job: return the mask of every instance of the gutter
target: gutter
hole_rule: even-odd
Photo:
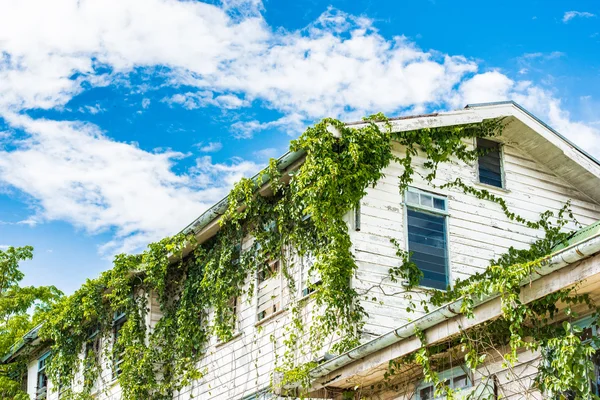
[[[195,234],[199,232],[212,221],[220,217],[227,209],[229,200],[229,196],[226,196],[203,213],[179,233],[186,234]],[[279,171],[284,171],[292,164],[300,159],[306,154],[304,150],[293,152],[289,151],[279,158],[277,162],[277,167]],[[252,180],[256,182],[259,187],[270,180],[269,174],[264,174],[265,169],[253,176]],[[263,174],[263,179],[259,182],[260,175]]]
[[[468,104],[464,109],[475,109],[483,107],[490,107],[504,105],[511,105],[535,120],[561,139],[599,166],[600,166],[600,161],[595,158],[551,127],[514,101],[504,101],[472,104]],[[226,210],[228,206],[228,195],[215,204],[203,213],[179,233],[186,234],[195,234],[199,232],[211,222],[221,216]],[[278,159],[277,166],[281,172],[306,154],[303,150],[295,152],[289,151]],[[390,118],[390,121],[421,118],[437,117],[442,114],[436,113]],[[260,187],[269,179],[264,179],[263,182],[258,182],[259,175],[266,170],[264,169],[252,178]],[[347,126],[363,124],[364,120],[346,123]]]
[[[425,330],[455,316],[460,314],[460,308],[465,300],[464,296],[417,319],[346,352],[317,366],[309,372],[309,376],[314,380],[321,378],[330,373],[353,362],[415,335],[416,330]],[[550,255],[548,259],[544,261],[538,271],[521,284],[527,284],[564,267],[589,257],[600,251],[600,233],[597,233],[589,238],[557,251]],[[499,296],[495,294],[474,300],[474,306],[478,306],[488,302]]]
[[[39,324],[24,335],[21,340],[11,347],[8,354],[3,357],[0,361],[0,364],[5,364],[10,361],[22,351],[26,346],[34,341],[38,338],[39,331],[43,324]]]

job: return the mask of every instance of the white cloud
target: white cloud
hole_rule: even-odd
[[[278,150],[274,148],[266,148],[253,152],[254,153],[252,154],[263,162],[271,158],[275,158],[282,154],[278,154]]]
[[[85,112],[89,113],[93,115],[107,111],[97,103],[96,105],[92,106],[87,105],[79,108],[79,112],[85,113]]]
[[[557,51],[552,51],[554,52],[546,53],[538,52],[530,53],[526,53],[521,56],[521,59],[529,60],[534,59],[539,59],[550,60],[560,58],[565,56],[567,55],[563,52]]]
[[[150,240],[177,231],[223,195],[236,178],[256,172],[257,164],[235,158],[227,163],[214,163],[210,157],[201,157],[192,169],[176,174],[172,167],[184,155],[173,151],[148,152],[130,144],[113,141],[93,125],[70,121],[55,121],[23,117],[24,109],[58,109],[89,86],[103,86],[126,79],[137,68],[165,66],[170,72],[164,85],[187,90],[162,100],[169,105],[190,109],[211,106],[236,110],[258,104],[282,115],[274,121],[247,120],[231,124],[233,135],[245,139],[266,128],[297,134],[310,122],[326,115],[352,120],[378,110],[390,114],[463,106],[467,102],[495,101],[512,97],[524,103],[577,142],[589,146],[598,131],[571,119],[556,96],[528,82],[514,80],[499,71],[478,72],[478,63],[465,57],[422,50],[402,35],[387,39],[377,31],[372,20],[329,9],[313,23],[300,30],[271,29],[261,14],[263,7],[261,0],[226,0],[219,6],[193,1],[159,0],[54,0],[24,0],[5,3],[0,14],[0,113],[12,127],[24,130],[28,136],[12,151],[0,151],[0,181],[29,194],[39,210],[30,221],[65,220],[93,232],[114,229],[117,237],[104,247],[108,252],[118,248],[132,249]],[[566,19],[591,15],[572,11]],[[150,99],[143,99],[141,108],[149,107]],[[550,53],[549,58],[560,57],[560,53]]]
[[[161,100],[171,106],[176,105],[180,105],[189,110],[205,107],[210,105],[226,109],[233,109],[247,106],[251,103],[234,95],[229,94],[216,96],[210,91],[199,91],[194,93],[190,92],[180,94],[176,94],[170,97],[165,98]]]
[[[452,101],[454,107],[459,107],[471,103],[480,103],[505,100],[509,99],[509,91],[515,83],[505,75],[497,71],[492,71],[475,75],[461,84],[455,96]]]
[[[251,139],[256,132],[268,129],[276,128],[280,130],[285,130],[290,136],[294,136],[303,130],[305,126],[304,118],[300,114],[294,113],[285,116],[273,121],[267,122],[261,122],[256,120],[246,121],[239,121],[232,124],[231,127],[234,137],[241,139]]]
[[[562,21],[566,23],[573,19],[577,17],[584,18],[589,18],[597,16],[593,13],[587,12],[573,11],[569,11],[564,14]]]
[[[201,152],[211,153],[213,152],[217,152],[221,150],[223,146],[222,143],[218,142],[210,142],[206,144],[200,143],[197,146]]]
[[[30,221],[65,220],[94,234],[116,227],[116,239],[104,247],[105,251],[134,250],[144,243],[178,231],[226,194],[233,182],[242,176],[254,174],[259,167],[251,162],[236,160],[227,164],[214,164],[206,157],[199,159],[197,166],[184,174],[175,174],[171,169],[173,163],[185,155],[175,152],[149,153],[131,145],[110,140],[92,125],[74,122],[39,120],[14,115],[7,118],[11,124],[27,131],[31,136],[19,145],[18,150],[0,153],[0,180],[28,194],[34,199],[39,212]]]

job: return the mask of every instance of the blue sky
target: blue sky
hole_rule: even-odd
[[[597,1],[518,1],[490,2],[429,0],[401,1],[336,1],[232,0],[204,2],[165,0],[23,0],[18,2],[0,0],[0,246],[33,244],[36,258],[24,265],[27,284],[53,284],[69,294],[85,280],[108,268],[114,253],[139,251],[149,242],[177,232],[224,195],[238,178],[256,173],[269,158],[286,152],[288,142],[308,124],[328,115],[351,121],[374,112],[398,115],[461,108],[467,103],[514,99],[597,157],[600,153],[600,6]]]

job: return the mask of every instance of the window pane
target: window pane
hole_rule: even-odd
[[[422,206],[433,208],[433,200],[432,196],[421,193],[420,195],[421,205],[424,205]]]
[[[456,389],[460,389],[465,388],[468,386],[468,382],[467,375],[464,375],[456,377],[453,380],[453,388]]]
[[[486,153],[478,157],[479,181],[483,183],[498,187],[503,187],[502,182],[502,167],[499,144],[489,140],[478,138],[477,141],[477,148],[486,150]]]
[[[407,191],[407,200],[406,198],[407,203],[414,204],[419,204],[419,194],[415,192],[409,191]]]
[[[437,198],[434,198],[434,208],[442,210],[445,210],[446,208],[445,204],[445,200]]]
[[[433,399],[433,388],[434,387],[430,386],[429,387],[421,389],[419,392],[419,396],[420,400],[429,400]]]
[[[415,210],[409,208],[407,211],[408,219],[408,249],[410,253],[410,258],[424,274],[420,284],[424,286],[442,289],[447,288],[447,263],[446,220],[444,216],[436,215]]]

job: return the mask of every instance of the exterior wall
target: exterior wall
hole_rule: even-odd
[[[406,313],[407,302],[400,293],[404,291],[400,283],[392,283],[387,278],[389,269],[400,265],[395,248],[390,242],[390,238],[395,238],[403,249],[407,250],[404,222],[406,213],[403,198],[398,189],[398,178],[402,171],[398,164],[389,166],[385,171],[386,176],[373,188],[369,188],[361,203],[360,231],[351,230],[355,253],[359,267],[354,285],[359,292],[369,291],[362,303],[369,315],[364,334],[367,339],[387,332],[423,314],[423,310],[418,303],[416,312]],[[459,189],[437,189],[428,185],[417,173],[426,173],[423,168],[415,168],[415,181],[411,186],[447,197],[448,213],[449,278],[451,282],[485,270],[490,260],[504,254],[509,247],[524,248],[544,233],[525,227],[521,223],[509,221],[497,204],[465,194]],[[477,167],[460,163],[456,165],[441,164],[434,185],[439,186],[460,177],[465,184],[489,191],[505,200],[510,210],[530,220],[537,221],[540,213],[549,210],[559,210],[568,200],[572,200],[572,207],[575,217],[584,226],[600,220],[600,206],[513,145],[507,145],[503,147],[505,189],[478,184]],[[397,146],[393,149],[398,156],[402,156],[402,149]],[[423,159],[415,159],[415,165],[422,165]],[[412,298],[418,300],[418,294]]]
[[[388,296],[384,294],[403,292],[402,286],[387,281],[388,270],[399,263],[396,251],[389,239],[394,237],[406,250],[405,211],[403,199],[398,190],[398,177],[402,171],[398,165],[391,165],[385,170],[386,176],[373,188],[369,188],[361,203],[359,232],[352,216],[347,217],[359,267],[353,284],[359,292],[370,291],[362,303],[369,315],[364,332],[365,339],[384,333],[422,314],[422,309],[414,313],[406,313],[407,302],[402,295]],[[200,367],[206,374],[204,378],[176,394],[174,399],[242,399],[269,386],[277,360],[277,353],[283,354],[284,327],[291,321],[287,306],[290,296],[301,297],[301,290],[293,294],[282,288],[280,310],[261,321],[257,321],[257,293],[250,299],[242,299],[238,303],[238,317],[239,333],[226,343],[220,343],[212,338]],[[541,233],[508,220],[497,205],[454,190],[433,189],[415,174],[415,181],[412,186],[446,196],[448,204],[448,231],[451,281],[465,278],[486,268],[490,260],[504,253],[510,246],[525,247],[538,237]],[[537,220],[542,211],[559,209],[571,198],[574,213],[582,225],[586,225],[600,219],[600,206],[515,147],[507,144],[504,148],[505,190],[477,184],[477,167],[461,164],[440,166],[436,186],[459,177],[467,184],[486,189],[506,200],[510,209],[530,220]],[[120,388],[112,382],[111,371],[107,369],[103,375],[105,383],[110,386],[108,393],[100,393],[98,399],[120,399]],[[152,327],[161,316],[156,298],[151,297],[148,325]],[[29,366],[29,389],[34,399],[37,370],[37,358]],[[514,386],[507,370],[498,374],[507,391]],[[381,398],[402,398],[396,393],[387,395]],[[311,310],[310,300],[303,311],[305,315]],[[396,145],[394,150],[400,157],[403,150]],[[523,364],[525,373],[530,373],[529,364]],[[54,392],[47,399],[54,400],[59,396]],[[300,272],[297,268],[293,273],[301,280]],[[319,355],[306,355],[305,361]],[[250,238],[243,245],[250,246]],[[497,366],[490,364],[489,368],[501,368]]]

